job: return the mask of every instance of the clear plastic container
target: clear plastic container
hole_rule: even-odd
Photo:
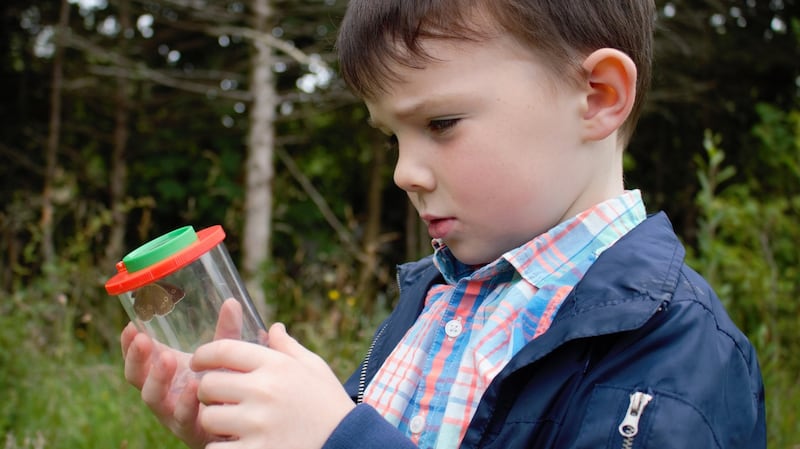
[[[107,292],[118,297],[131,320],[139,330],[144,332],[159,343],[184,353],[191,353],[203,344],[219,338],[233,338],[255,343],[265,343],[265,327],[255,308],[223,243],[225,234],[221,226],[213,226],[197,232],[189,225],[148,242],[127,255],[117,265],[117,273],[105,285]]]

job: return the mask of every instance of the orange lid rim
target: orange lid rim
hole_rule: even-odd
[[[124,264],[117,264],[119,272],[106,282],[105,287],[107,292],[111,295],[119,295],[134,290],[170,275],[200,258],[204,254],[222,242],[226,234],[220,225],[215,225],[196,232],[197,240],[173,254],[151,265],[133,272],[129,272]]]

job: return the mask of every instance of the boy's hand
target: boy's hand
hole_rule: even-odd
[[[189,368],[190,354],[181,352],[155,342],[143,333],[139,333],[133,324],[129,323],[123,331],[121,337],[121,343],[125,367],[125,377],[128,382],[141,391],[141,397],[161,423],[192,448],[202,448],[210,439],[199,424],[198,417],[199,411],[202,406],[197,399],[197,380]],[[241,304],[233,299],[228,299],[221,306],[215,332],[214,339],[241,339],[243,321]],[[265,336],[259,339],[263,342],[267,341]]]
[[[199,421],[205,432],[228,441],[209,444],[206,448],[269,447],[317,449],[321,447],[341,420],[355,406],[330,368],[320,357],[309,351],[287,334],[284,326],[278,322],[269,329],[269,347],[233,340],[220,340],[199,347],[191,361],[191,368],[196,371],[217,370],[204,373],[198,388],[198,397],[205,406],[200,409]]]
[[[176,392],[173,388],[173,381],[177,373],[188,374],[189,355],[164,347],[160,348],[154,353],[156,343],[146,335],[138,331],[130,322],[123,331],[121,337],[121,343],[125,366],[125,377],[128,382],[141,391],[141,397],[161,423],[192,448],[202,448],[209,439],[197,420],[200,406],[197,396],[197,380],[188,375],[183,389]]]

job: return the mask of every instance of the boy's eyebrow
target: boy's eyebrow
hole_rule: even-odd
[[[432,97],[428,97],[421,99],[418,101],[412,101],[407,105],[399,107],[394,111],[395,116],[399,118],[405,118],[416,114],[421,110],[429,109],[432,107],[448,103],[449,99],[447,96],[436,96]]]
[[[392,115],[398,119],[402,120],[416,115],[421,111],[428,110],[452,103],[457,101],[464,96],[455,93],[446,93],[442,94],[436,94],[436,96],[422,98],[409,101],[406,105],[401,105],[392,111]],[[368,126],[383,130],[383,124],[370,115],[367,119]]]
[[[417,115],[421,111],[428,110],[449,104],[461,97],[460,95],[454,94],[438,94],[435,96],[422,98],[418,100],[409,101],[406,105],[402,105],[398,107],[392,112],[394,117],[399,119],[403,119]],[[379,128],[382,124],[370,116],[367,120],[368,124],[374,127]]]

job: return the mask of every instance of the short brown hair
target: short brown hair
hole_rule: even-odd
[[[336,46],[339,54],[340,68],[345,81],[355,93],[363,98],[375,97],[385,89],[386,83],[397,78],[390,68],[392,63],[418,68],[430,60],[419,43],[426,38],[480,40],[489,36],[492,30],[481,29],[475,13],[486,16],[501,30],[507,31],[517,40],[542,55],[556,73],[568,72],[576,76],[580,73],[580,64],[585,56],[600,48],[615,48],[629,55],[637,67],[637,96],[630,116],[620,130],[621,141],[627,142],[634,130],[651,77],[655,7],[653,0],[351,0],[341,25]]]

